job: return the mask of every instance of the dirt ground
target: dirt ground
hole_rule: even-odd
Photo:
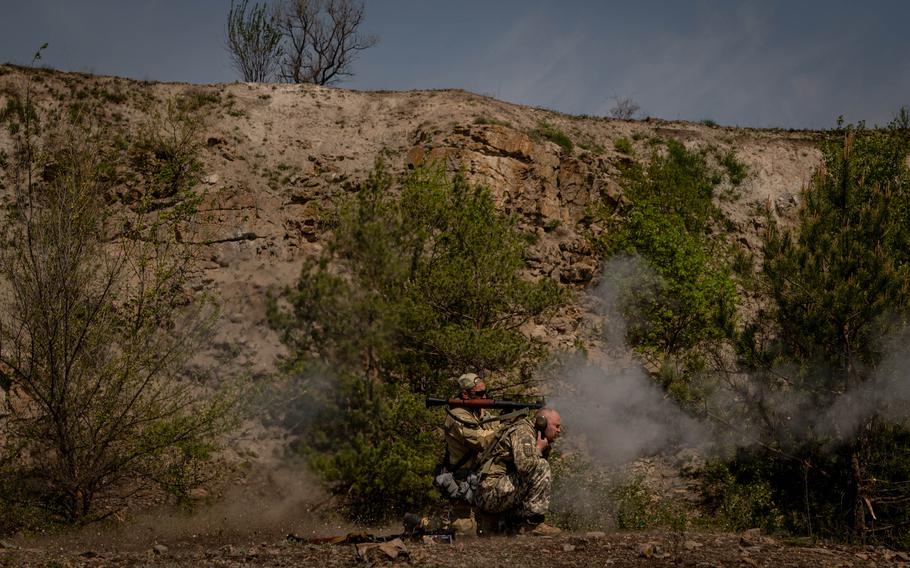
[[[564,533],[554,537],[456,537],[451,544],[428,538],[382,544],[316,544],[309,541],[327,537],[369,533],[377,536],[396,535],[403,526],[363,527],[345,522],[337,513],[328,496],[301,465],[251,472],[244,479],[216,492],[220,495],[207,505],[186,511],[172,505],[137,512],[122,521],[114,519],[55,534],[32,534],[0,539],[0,566],[95,567],[236,566],[316,566],[323,568],[347,566],[450,566],[455,567],[586,566],[824,566],[829,567],[910,566],[910,554],[877,547],[781,539],[763,534],[757,529],[736,533],[667,530],[632,532],[607,531]],[[287,539],[288,534],[298,535],[304,542]]]
[[[317,566],[324,568],[347,566],[423,566],[484,567],[533,565],[538,566],[808,566],[848,567],[875,566],[910,566],[910,555],[881,548],[822,544],[794,544],[755,534],[646,532],[638,533],[612,533],[592,532],[545,537],[521,536],[459,539],[451,543],[405,541],[398,546],[387,546],[385,552],[377,547],[369,548],[362,545],[302,544],[273,536],[226,538],[215,535],[191,535],[146,546],[135,543],[120,546],[114,542],[92,547],[64,539],[57,541],[3,541],[0,551],[0,566],[54,566],[58,567],[145,566]]]

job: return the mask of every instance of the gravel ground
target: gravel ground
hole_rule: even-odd
[[[540,566],[791,566],[910,566],[910,555],[881,548],[818,544],[794,545],[756,534],[650,532],[646,533],[610,533],[564,534],[554,537],[501,537],[461,539],[451,544],[407,541],[383,547],[346,544],[299,544],[284,540],[241,544],[181,540],[140,550],[117,550],[116,543],[93,549],[80,548],[76,543],[68,542],[63,546],[47,543],[40,547],[5,543],[9,548],[0,549],[0,566],[99,567],[104,566],[317,566],[324,568],[347,566],[425,566],[484,567],[533,565]]]

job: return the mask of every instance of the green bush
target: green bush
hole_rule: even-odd
[[[327,221],[333,230],[322,257],[305,266],[297,286],[283,295],[284,309],[276,298],[270,303],[269,318],[293,353],[289,368],[301,377],[297,387],[303,392],[341,393],[321,406],[332,416],[300,431],[302,449],[330,483],[346,495],[346,511],[362,520],[375,520],[430,501],[429,471],[442,452],[436,429],[442,416],[420,408],[423,394],[448,394],[452,389],[451,378],[469,370],[490,370],[503,387],[514,382],[526,383],[546,351],[542,344],[524,337],[517,329],[522,322],[546,315],[564,296],[553,280],[528,281],[521,276],[528,238],[516,230],[514,220],[497,213],[488,189],[468,183],[461,175],[449,179],[441,168],[417,169],[400,181],[400,191],[393,191],[393,181],[379,165],[355,195],[344,198]],[[322,382],[302,370],[318,366],[332,369],[333,380]]]
[[[545,122],[541,122],[538,126],[532,133],[532,135],[548,140],[555,143],[563,149],[566,153],[571,154],[574,148],[574,145],[571,139],[564,133],[558,130],[553,126]]]
[[[398,517],[404,512],[421,510],[437,496],[432,486],[432,471],[439,458],[438,436],[433,426],[440,418],[425,406],[423,397],[413,393],[401,385],[373,384],[374,393],[365,392],[372,387],[358,377],[344,376],[329,387],[334,388],[314,416],[309,417],[303,430],[317,435],[312,439],[302,438],[298,448],[309,460],[314,469],[338,489],[344,489],[343,513],[361,522],[373,522],[390,517]]]
[[[728,340],[734,333],[737,296],[732,279],[727,245],[715,227],[723,218],[712,200],[717,179],[716,171],[710,167],[704,154],[687,150],[680,142],[668,141],[665,152],[654,151],[646,166],[636,162],[625,169],[621,181],[628,202],[609,212],[606,219],[613,230],[604,233],[597,244],[604,255],[630,254],[643,257],[656,274],[650,285],[638,286],[632,293],[629,305],[630,315],[629,342],[661,368],[665,385],[681,400],[693,399],[689,381],[703,366],[702,350],[710,344]]]
[[[146,188],[144,197],[154,199],[169,198],[185,194],[198,184],[202,171],[202,164],[198,157],[201,146],[201,120],[189,107],[179,100],[169,100],[163,112],[156,109],[152,111],[149,118],[129,143],[130,161],[135,171],[139,173]]]
[[[712,522],[730,530],[739,531],[751,528],[761,528],[767,532],[774,532],[782,528],[782,517],[774,502],[770,483],[763,479],[751,479],[744,475],[739,479],[725,462],[714,461],[708,463],[698,474],[701,484],[701,492],[705,509],[712,517]]]
[[[614,485],[608,475],[596,464],[576,453],[566,454],[555,452],[549,457],[553,476],[552,499],[548,515],[551,522],[565,530],[577,531],[594,530],[605,530],[615,525],[615,510],[613,497],[611,493]]]
[[[614,146],[616,150],[625,154],[630,155],[633,153],[633,149],[631,141],[627,138],[623,137],[615,140],[614,142]]]
[[[160,490],[181,498],[206,479],[207,462],[216,439],[230,427],[237,405],[227,381],[216,395],[187,378],[188,360],[205,345],[214,317],[211,305],[187,292],[189,279],[196,274],[195,253],[176,237],[193,231],[197,201],[189,196],[181,207],[135,212],[111,205],[109,201],[125,151],[122,134],[108,130],[90,113],[69,123],[53,110],[34,108],[26,86],[25,110],[3,118],[21,122],[15,138],[17,168],[3,174],[16,193],[0,222],[0,240],[6,245],[0,257],[0,278],[8,284],[8,300],[0,304],[0,386],[10,394],[0,399],[0,511],[0,529],[49,519],[81,525],[103,519],[132,504],[135,495]],[[30,117],[37,113],[48,126],[39,136]]]
[[[622,530],[644,530],[658,528],[668,528],[676,530],[684,530],[690,522],[682,503],[676,503],[655,494],[654,490],[647,488],[642,478],[637,477],[615,485],[611,488],[610,495],[614,502],[616,527]]]
[[[725,170],[732,185],[735,186],[739,186],[746,178],[748,170],[745,164],[737,159],[734,151],[732,150],[722,156],[720,160],[720,164]]]

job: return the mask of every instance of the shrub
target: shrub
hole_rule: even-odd
[[[530,282],[520,276],[527,239],[515,229],[514,220],[497,214],[488,189],[470,184],[460,175],[449,180],[440,168],[418,169],[402,180],[400,193],[393,191],[393,181],[379,166],[356,194],[342,200],[329,220],[333,231],[323,256],[305,267],[296,287],[270,303],[269,318],[294,354],[287,369],[299,375],[298,388],[339,393],[324,406],[334,419],[307,423],[301,443],[316,468],[346,496],[346,509],[361,520],[376,520],[430,500],[429,472],[439,453],[427,450],[440,442],[432,433],[439,419],[420,407],[420,395],[451,390],[450,378],[469,370],[490,370],[504,383],[526,383],[545,351],[542,345],[523,336],[517,329],[522,322],[543,315],[563,297],[553,280]],[[316,365],[333,369],[331,382],[317,388],[314,377],[300,370]],[[405,469],[416,475],[391,474]]]
[[[556,129],[548,123],[542,122],[538,126],[532,133],[532,135],[551,141],[558,145],[567,153],[571,154],[574,147],[572,140],[564,133]]]
[[[174,241],[178,230],[189,230],[197,201],[190,199],[169,211],[125,210],[107,205],[114,165],[122,161],[121,151],[108,145],[113,136],[93,123],[51,120],[40,138],[32,127],[29,97],[25,97],[21,126],[14,136],[16,151],[6,172],[15,197],[4,219],[0,274],[8,284],[0,309],[0,386],[7,392],[0,405],[0,478],[0,495],[10,513],[27,520],[29,510],[41,509],[69,523],[93,521],[115,512],[134,494],[154,486],[181,497],[200,481],[216,435],[222,432],[233,404],[229,396],[210,398],[182,377],[187,359],[203,344],[212,316],[209,304],[194,302],[186,292],[186,281],[195,267],[193,251]]]
[[[907,334],[910,276],[910,176],[906,161],[910,146],[910,137],[899,116],[888,128],[869,130],[862,125],[841,130],[823,144],[825,162],[804,190],[797,226],[787,230],[771,220],[764,241],[761,285],[770,292],[772,307],[744,329],[737,342],[742,364],[752,372],[740,391],[752,393],[740,408],[739,421],[757,425],[754,434],[762,444],[742,450],[712,473],[716,492],[707,491],[709,500],[734,519],[754,519],[755,506],[777,518],[777,524],[790,531],[813,536],[857,539],[904,547],[910,545],[910,515],[905,505],[910,498],[905,482],[910,474],[910,435],[904,413],[892,414],[894,404],[905,404],[899,382]]]
[[[646,487],[642,479],[639,477],[630,479],[613,487],[610,493],[610,497],[614,500],[616,527],[622,530],[642,530],[662,527],[680,530],[685,529],[688,523],[688,517],[678,503],[674,503],[654,494],[654,491]]]
[[[588,139],[581,142],[577,145],[584,150],[597,154],[602,154],[605,150],[603,146],[595,141],[594,139]]]
[[[774,503],[772,487],[767,480],[750,476],[747,471],[743,471],[738,478],[726,463],[719,461],[711,461],[697,475],[700,481],[704,508],[713,517],[713,522],[729,530],[738,531],[758,527],[768,532],[774,532],[782,528],[782,516]]]
[[[615,104],[609,111],[610,116],[617,119],[628,120],[632,119],[640,111],[640,107],[631,97],[622,97],[614,96],[613,99]]]
[[[614,484],[607,474],[595,464],[576,453],[563,455],[555,452],[549,457],[553,476],[552,499],[549,514],[552,522],[564,529],[573,531],[602,530],[612,527],[616,522],[615,515],[616,509],[612,493]]]
[[[474,119],[474,124],[479,125],[496,125],[506,127],[511,127],[511,123],[507,121],[502,120],[489,117],[485,115],[481,115]]]
[[[184,196],[198,184],[202,170],[202,164],[198,157],[201,146],[201,119],[190,110],[191,105],[187,105],[178,98],[167,102],[164,112],[155,109],[150,111],[150,117],[140,128],[135,137],[128,143],[131,163],[135,171],[139,173],[145,186],[145,199],[160,199]]]
[[[689,151],[679,142],[669,141],[665,153],[653,152],[647,166],[635,163],[625,169],[621,182],[629,203],[621,205],[606,218],[614,230],[605,233],[598,242],[599,249],[606,255],[629,254],[644,257],[655,273],[650,285],[637,286],[630,299],[629,341],[661,370],[665,385],[681,399],[690,399],[689,380],[703,365],[703,351],[710,344],[726,340],[733,335],[737,299],[728,261],[727,245],[713,228],[722,217],[712,200],[717,176],[703,154]]]
[[[736,156],[735,151],[731,150],[723,155],[720,160],[720,164],[725,170],[732,185],[735,186],[739,186],[746,178],[748,170],[745,164],[737,159]]]
[[[633,149],[631,141],[625,137],[614,140],[614,146],[616,150],[625,154],[630,155],[633,153]]]

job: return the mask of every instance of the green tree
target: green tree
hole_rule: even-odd
[[[692,397],[688,384],[692,374],[704,366],[703,354],[708,344],[729,338],[733,331],[737,298],[728,259],[727,245],[715,228],[723,219],[713,200],[715,188],[721,180],[721,174],[708,161],[705,153],[687,150],[680,142],[670,140],[663,151],[655,150],[646,164],[634,163],[624,170],[621,182],[627,200],[609,216],[610,229],[600,241],[603,252],[609,255],[624,253],[644,257],[655,274],[651,286],[637,286],[631,299],[629,341],[657,366],[663,367],[665,383],[675,395],[683,399]]]
[[[806,394],[812,407],[830,407],[841,395],[855,391],[870,380],[882,360],[882,339],[905,324],[910,292],[910,174],[906,162],[910,144],[907,128],[896,121],[887,129],[845,128],[841,138],[825,146],[825,161],[806,190],[796,229],[788,232],[772,222],[766,239],[764,270],[776,307],[781,355],[800,365],[790,387]],[[887,483],[875,446],[887,445],[904,436],[873,412],[864,417],[856,431],[841,433],[845,440],[835,454],[841,456],[826,468],[846,473],[846,483],[837,489],[848,497],[840,512],[857,537],[866,537],[877,508],[876,487]],[[910,458],[905,447],[903,468],[888,466],[892,472],[910,473]],[[899,522],[906,523],[906,513]]]
[[[318,420],[305,427],[304,445],[312,452],[314,463],[347,493],[352,514],[374,519],[406,505],[416,506],[429,498],[429,473],[439,453],[432,426],[439,420],[422,408],[421,394],[451,391],[450,378],[468,370],[490,371],[502,385],[528,383],[535,365],[546,352],[540,344],[525,337],[519,329],[526,321],[544,314],[563,298],[559,286],[549,279],[533,281],[521,276],[527,239],[516,230],[513,219],[497,214],[488,189],[468,183],[461,175],[449,179],[441,168],[419,169],[401,180],[400,192],[393,189],[393,181],[379,166],[356,194],[342,201],[331,218],[332,234],[321,257],[304,268],[297,286],[271,305],[270,320],[281,332],[293,355],[291,367],[302,373],[317,362],[332,369],[333,380],[306,379],[303,387],[327,399]],[[388,475],[406,469],[415,475]],[[332,410],[344,410],[343,415],[332,416]],[[391,497],[391,505],[379,507]]]
[[[14,199],[5,213],[0,252],[0,384],[5,392],[0,402],[0,466],[2,507],[16,503],[39,507],[68,522],[89,522],[117,510],[133,493],[154,485],[180,495],[200,480],[201,468],[232,404],[228,397],[209,398],[199,386],[181,378],[187,360],[204,339],[213,312],[187,294],[185,284],[195,265],[195,253],[178,239],[179,230],[187,231],[199,197],[185,185],[169,208],[152,208],[153,188],[133,208],[119,207],[112,199],[119,169],[126,161],[122,149],[111,148],[112,133],[76,112],[68,118],[49,113],[42,133],[36,127],[41,111],[33,106],[28,87],[24,98],[14,97],[3,115],[16,148],[4,172]]]

